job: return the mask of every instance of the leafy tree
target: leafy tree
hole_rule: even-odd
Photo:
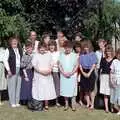
[[[88,38],[94,41],[101,37],[107,39],[107,40],[111,40],[112,36],[116,36],[116,38],[119,38],[120,31],[118,27],[120,23],[120,15],[119,17],[120,9],[120,4],[115,4],[115,0],[28,0],[1,0],[0,5],[0,38],[1,40],[5,39],[11,35],[12,34],[19,34],[24,40],[26,37],[26,35],[29,30],[34,30],[40,35],[44,32],[48,31],[46,32],[52,31],[53,34],[56,33],[56,30],[60,29],[64,30],[68,37],[73,38],[76,32],[80,32]]]
[[[20,1],[21,0],[3,0],[5,1],[1,1],[0,4],[0,41],[4,41],[8,39],[10,36],[15,35],[19,35],[23,41],[24,39],[25,41],[27,34],[27,33],[29,29],[29,25],[27,21],[26,22],[23,16],[22,17],[23,9],[22,5]]]
[[[28,0],[22,0],[22,4],[24,5],[25,15],[26,20],[31,23],[32,29],[36,30],[39,34],[41,34],[45,31],[51,31],[51,29],[53,33],[55,31],[58,29],[62,29],[66,31],[69,34],[70,37],[74,37],[70,35],[74,35],[77,32],[81,32],[90,39],[95,40],[101,37],[108,39],[111,39],[112,36],[117,33],[117,34],[120,32],[116,31],[115,25],[117,21],[118,24],[119,19],[120,5],[118,4],[114,4],[113,0],[32,0],[26,1]]]

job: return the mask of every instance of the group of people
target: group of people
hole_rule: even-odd
[[[64,111],[68,110],[69,106],[69,97],[71,100],[71,106],[73,111],[77,110],[76,109],[76,96],[78,95],[79,97],[79,103],[82,107],[85,103],[87,109],[94,110],[94,102],[97,90],[104,95],[105,112],[108,113],[109,111],[109,105],[108,103],[110,95],[111,112],[115,112],[114,111],[115,106],[117,106],[118,113],[116,114],[120,115],[120,49],[117,50],[116,55],[111,45],[107,43],[104,39],[99,39],[98,42],[99,50],[94,52],[93,46],[90,40],[82,39],[80,35],[77,34],[74,41],[68,40],[60,30],[57,34],[57,40],[50,39],[49,34],[44,34],[39,42],[37,39],[37,33],[31,30],[29,38],[25,43],[23,47],[21,47],[19,37],[12,37],[9,39],[8,46],[5,50],[1,44],[0,51],[0,96],[3,89],[8,89],[9,101],[11,107],[18,107],[22,104],[26,104],[32,100],[36,100],[44,103],[44,109],[48,110],[49,100],[56,100],[56,106],[60,106],[59,98],[61,95],[64,99],[65,103]],[[97,89],[97,80],[100,80],[100,89]],[[79,89],[79,96],[78,91]]]

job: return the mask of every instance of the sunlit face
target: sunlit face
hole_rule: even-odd
[[[80,47],[75,47],[75,51],[78,53],[80,53],[81,49]]]
[[[68,47],[63,48],[65,49],[65,54],[70,54],[72,50],[72,48]]]
[[[44,38],[44,43],[48,45],[48,43],[50,40],[50,36],[46,36],[48,37]]]
[[[75,41],[81,41],[82,40],[80,36],[76,36],[75,39]]]
[[[55,50],[55,46],[54,45],[50,45],[49,48],[50,52],[54,52]]]
[[[85,53],[89,53],[89,47],[86,46],[84,49]]]
[[[59,40],[59,44],[62,48],[63,47],[65,40],[64,38],[60,38]]]
[[[101,50],[102,49],[105,47],[106,43],[102,41],[101,40],[98,44]]]
[[[29,47],[25,47],[25,49],[28,54],[32,54],[33,48],[32,46],[27,46]]]
[[[31,32],[30,35],[30,39],[33,41],[35,41],[37,37],[37,36],[36,32]]]
[[[39,48],[39,52],[40,54],[44,54],[46,52],[46,48],[42,46],[42,47]]]
[[[12,48],[17,48],[18,44],[18,40],[16,39],[12,39],[11,43],[10,43]]]
[[[57,38],[60,39],[65,36],[64,35],[62,32],[58,32],[57,34]]]

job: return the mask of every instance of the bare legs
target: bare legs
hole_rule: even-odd
[[[48,100],[45,100],[45,110],[48,110]]]
[[[56,99],[56,106],[59,107],[60,107],[60,105],[58,101],[58,96]]]
[[[90,104],[90,99],[89,92],[85,92],[85,98],[87,103],[86,107],[89,108]]]
[[[90,94],[91,104],[90,109],[94,109],[94,105],[95,95],[94,91],[92,92],[90,92]]]
[[[80,99],[79,103],[82,107],[83,106],[83,102],[82,101],[84,96],[83,92],[80,92]]]
[[[65,108],[64,109],[65,111],[68,110],[68,97],[63,98],[65,99]]]
[[[72,111],[76,111],[76,97],[72,97],[71,99],[72,107]],[[64,109],[65,111],[68,110],[69,103],[68,102],[68,97],[64,97],[65,101],[65,108]]]
[[[94,105],[95,93],[93,92],[85,92],[85,98],[87,103],[86,107],[92,109],[94,109]]]
[[[2,96],[1,92],[2,93],[0,90],[0,106],[2,104],[1,99],[1,94]]]
[[[104,99],[105,109],[106,112],[109,112],[108,103],[108,96],[106,95],[104,95]]]

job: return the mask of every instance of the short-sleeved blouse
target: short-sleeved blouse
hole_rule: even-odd
[[[91,69],[91,68],[93,64],[97,64],[97,58],[94,52],[91,52],[86,54],[82,54],[81,53],[79,62],[82,67],[82,68],[87,69]]]

